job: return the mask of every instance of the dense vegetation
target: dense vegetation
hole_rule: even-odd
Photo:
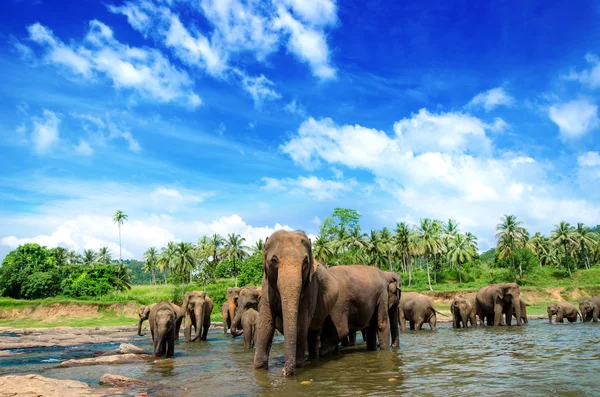
[[[384,228],[363,233],[360,226],[360,215],[356,210],[337,208],[320,226],[319,234],[313,243],[314,257],[327,266],[333,266],[362,263],[397,272],[402,275],[405,288],[439,290],[470,288],[493,282],[516,281],[523,285],[561,284],[560,280],[573,276],[573,272],[582,269],[589,270],[600,262],[599,225],[592,229],[580,223],[575,227],[564,221],[556,225],[549,237],[536,232],[532,237],[514,215],[505,215],[497,226],[497,247],[478,255],[477,238],[472,233],[460,231],[458,223],[451,219],[445,222],[423,218],[418,225],[412,227],[402,221],[393,229]],[[142,262],[134,260],[119,261],[113,260],[109,249],[105,247],[96,252],[87,249],[82,255],[60,247],[50,249],[34,244],[27,244],[19,247],[7,255],[0,269],[0,295],[13,298],[34,299],[61,296],[72,298],[96,298],[102,296],[115,298],[114,293],[122,294],[133,284],[171,284],[170,300],[179,300],[186,289],[203,288],[211,293],[216,303],[221,303],[228,285],[259,285],[262,277],[262,251],[264,243],[261,239],[252,247],[245,246],[245,239],[233,232],[225,238],[217,234],[201,237],[196,244],[185,242],[170,242],[163,248],[150,247],[144,254]],[[115,216],[115,222],[119,225],[128,218],[119,210]]]

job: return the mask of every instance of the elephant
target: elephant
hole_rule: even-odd
[[[402,331],[406,331],[406,321],[409,322],[411,330],[421,330],[424,323],[428,323],[433,332],[436,328],[437,318],[436,313],[440,313],[435,308],[433,300],[428,296],[413,292],[406,292],[401,295],[399,307],[400,327]]]
[[[242,326],[245,345],[245,348],[250,349],[254,347],[255,343],[256,330],[256,326],[258,319],[259,315],[258,311],[253,308],[248,308],[242,316],[241,322]]]
[[[150,328],[153,342],[153,354],[156,358],[164,355],[167,357],[173,357],[174,353],[174,347],[176,336],[176,324],[177,314],[171,303],[163,301],[151,306],[149,317]]]
[[[138,333],[139,336],[145,336],[141,333],[142,323],[146,320],[148,320],[151,309],[157,304],[152,304],[148,306],[142,305],[139,310],[138,315],[139,316]],[[176,341],[180,340],[179,339],[179,335],[181,324],[183,320],[185,313],[181,307],[175,304],[171,303],[172,306],[176,314]]]
[[[221,307],[221,312],[223,320],[223,331],[226,335],[227,331],[227,330],[231,328],[231,319],[229,316],[229,306],[228,302],[224,302]]]
[[[184,333],[186,342],[194,342],[198,340],[206,340],[206,339],[210,325],[210,318],[213,308],[213,301],[202,291],[194,291],[185,293],[182,307],[185,309],[185,329]],[[195,330],[195,336],[192,338],[192,326]]]
[[[468,294],[459,295],[455,297],[450,307],[453,319],[452,324],[453,328],[465,328],[472,327],[477,325],[476,308],[476,293],[466,293]]]
[[[586,299],[580,302],[579,305],[581,316],[583,322],[590,322],[588,321],[598,322],[600,315],[600,296],[596,296],[591,298]]]
[[[522,326],[522,317],[520,299],[520,289],[517,283],[506,283],[504,284],[492,284],[481,288],[476,295],[476,305],[477,315],[480,319],[481,326],[485,320],[487,325],[499,326],[503,325],[502,318],[502,314],[506,314],[506,324],[510,326],[514,312],[517,326]]]
[[[386,276],[381,270],[373,266],[357,265],[337,266],[328,269],[330,275],[337,280],[339,288],[339,296],[330,313],[331,322],[323,331],[321,338],[322,345],[319,355],[324,356],[337,348],[339,341],[345,341],[352,331],[359,331],[365,329],[367,349],[372,350],[376,349],[378,337],[381,349],[389,349],[391,345],[390,336],[391,328],[388,313],[390,305],[395,306],[400,297],[399,284],[399,279],[397,275]],[[390,284],[393,284],[394,296],[389,297]]]
[[[235,316],[235,312],[237,308],[237,302],[241,288],[237,287],[228,287],[226,291],[226,302],[227,302],[229,322],[232,323]]]
[[[308,345],[309,357],[317,358],[321,330],[325,320],[338,297],[339,289],[336,281],[321,264],[314,260],[311,241],[304,232],[279,230],[266,239],[263,251],[263,262],[264,270],[261,289],[262,295],[259,305],[259,317],[256,329],[254,365],[256,369],[268,369],[268,359],[275,329],[283,333],[285,357],[282,376],[292,376],[297,368],[305,365],[305,353]]]
[[[565,317],[570,323],[576,322],[578,317],[579,313],[577,309],[574,305],[566,301],[562,301],[555,304],[548,305],[547,310],[549,323],[551,324],[553,316],[556,316],[556,323],[563,323]]]
[[[239,295],[237,299],[237,309],[233,320],[231,326],[231,333],[232,337],[236,337],[241,335],[244,331],[243,323],[242,322],[242,318],[246,311],[250,309],[258,310],[258,306],[261,298],[261,291],[255,288],[247,287],[243,288],[239,291]],[[243,330],[240,332],[236,331],[241,328]]]

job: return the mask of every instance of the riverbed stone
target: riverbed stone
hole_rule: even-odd
[[[94,389],[85,383],[71,380],[59,380],[45,377],[38,375],[31,374],[29,375],[9,375],[0,377],[0,397],[93,397],[97,397],[114,394],[119,391],[112,389]]]
[[[134,345],[126,343],[122,343],[117,350],[117,354],[146,354],[146,352],[142,349]]]
[[[139,379],[127,377],[119,375],[110,374],[106,374],[101,377],[99,381],[100,385],[112,387],[126,387],[132,385],[141,385],[145,383],[144,381]]]
[[[56,368],[65,368],[82,366],[103,365],[122,364],[137,363],[145,361],[147,355],[131,354],[124,354],[120,355],[102,356],[93,358],[79,359],[72,359],[64,362],[57,365]]]

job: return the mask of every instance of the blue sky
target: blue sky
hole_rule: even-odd
[[[337,206],[359,209],[364,229],[395,226],[398,221],[413,223],[424,217],[459,220],[462,229],[479,235],[481,250],[494,245],[495,226],[504,213],[515,213],[531,231],[549,232],[559,220],[600,224],[600,156],[598,147],[600,88],[600,5],[599,1],[545,2],[408,2],[272,0],[268,1],[210,0],[81,1],[77,2],[7,0],[0,7],[0,258],[19,244],[30,241],[82,249],[106,246],[118,253],[118,235],[110,217],[119,208],[129,215],[123,238],[125,256],[139,258],[148,245],[163,246],[170,240],[196,241],[202,234],[237,232],[251,243],[279,228],[301,229],[316,235],[319,222]]]

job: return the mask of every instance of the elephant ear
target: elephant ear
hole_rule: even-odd
[[[318,262],[314,260],[312,248],[312,242],[310,238],[308,238],[308,243],[309,261],[310,267],[309,280],[312,280],[312,276],[316,273],[319,263]]]

